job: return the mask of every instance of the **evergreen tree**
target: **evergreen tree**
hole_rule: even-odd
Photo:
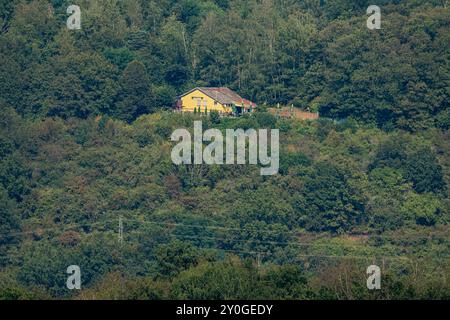
[[[141,115],[152,112],[153,110],[150,87],[150,82],[144,65],[140,62],[135,60],[129,63],[123,72],[119,81],[120,86],[116,100],[115,113],[117,117],[126,121],[131,122]]]

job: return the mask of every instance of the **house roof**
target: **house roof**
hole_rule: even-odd
[[[233,104],[237,106],[243,105],[248,108],[251,107],[253,108],[256,107],[256,104],[248,100],[243,98],[238,94],[230,89],[226,87],[197,87],[179,96],[182,97],[196,90],[198,90],[202,92],[208,96],[222,104]]]

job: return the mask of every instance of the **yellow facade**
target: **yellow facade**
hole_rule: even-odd
[[[201,91],[197,89],[184,96],[181,97],[181,112],[194,112],[195,108],[198,112],[200,106],[200,110],[203,114],[206,109],[209,113],[213,110],[217,111],[220,113],[232,113],[232,106],[226,106],[215,100],[207,95]]]

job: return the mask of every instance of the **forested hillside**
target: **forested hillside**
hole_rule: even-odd
[[[73,299],[372,299],[450,299],[449,182],[450,9],[446,0],[377,1],[382,10],[382,30],[368,30],[366,9],[373,1],[281,0],[125,0],[0,0],[0,299],[68,298]],[[194,120],[203,120],[203,128],[275,128],[280,130],[280,174],[264,178],[256,165],[174,165],[171,160],[171,133],[178,128],[192,129]],[[258,104],[257,113],[239,118],[221,118],[216,115],[178,114],[171,112],[176,96],[196,86],[226,86]],[[321,120],[309,121],[276,118],[264,110],[279,104],[320,112]],[[370,291],[366,286],[366,268],[374,263],[383,269],[382,289]],[[66,268],[78,264],[82,271],[82,291],[66,289]],[[81,30],[68,30],[66,8],[73,3],[81,6]],[[119,224],[123,225],[123,238],[119,238]]]
[[[351,117],[389,129],[396,127],[410,131],[433,127],[448,129],[449,109],[449,8],[446,0],[377,1],[382,8],[382,30],[368,30],[366,26],[368,1],[282,0],[239,1],[227,0],[163,0],[159,1],[119,0],[52,0],[1,0],[0,80],[2,84],[1,103],[14,107],[19,113],[28,117],[56,116],[85,118],[94,114],[106,114],[128,121],[161,107],[170,108],[177,95],[195,86],[228,86],[259,104],[293,104],[297,107],[319,111],[324,116],[338,119]],[[81,7],[81,30],[68,30],[65,26],[68,15],[65,10],[72,3]]]

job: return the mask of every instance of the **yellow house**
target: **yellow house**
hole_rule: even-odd
[[[253,112],[256,107],[256,104],[248,100],[241,97],[235,92],[225,87],[198,87],[189,91],[178,97],[177,106],[177,110],[183,112],[202,112],[200,113],[210,112],[213,110],[217,111],[221,114],[225,114],[232,115],[230,114],[240,115],[246,113]]]

